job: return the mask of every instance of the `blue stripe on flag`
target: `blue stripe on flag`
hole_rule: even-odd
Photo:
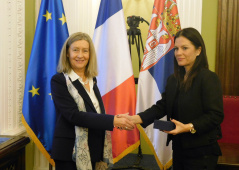
[[[101,0],[100,8],[99,11],[102,11],[98,13],[97,23],[96,24],[95,29],[101,25],[110,17],[116,13],[120,10],[122,9],[122,5],[121,0]],[[105,10],[106,9],[108,10]]]
[[[165,55],[152,67],[149,70],[150,73],[155,80],[157,84],[158,88],[161,94],[162,93],[164,92],[167,81],[167,79],[172,73],[173,75],[174,65],[174,50],[172,49]]]

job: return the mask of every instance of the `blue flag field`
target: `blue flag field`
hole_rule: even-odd
[[[54,162],[51,158],[50,153],[51,155],[52,142],[54,133],[55,121],[55,110],[53,101],[51,95],[50,81],[52,76],[56,73],[57,66],[60,55],[61,49],[65,41],[69,37],[63,5],[61,0],[42,0],[40,9],[32,48],[26,77],[24,95],[22,112],[23,112],[22,122],[26,128],[27,132],[36,145],[50,163],[54,166]]]

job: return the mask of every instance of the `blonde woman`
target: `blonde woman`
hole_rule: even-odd
[[[56,170],[77,169],[95,169],[105,167],[112,162],[112,151],[110,133],[105,130],[112,131],[114,127],[130,130],[134,129],[134,124],[126,118],[120,118],[116,116],[105,114],[104,106],[102,100],[97,84],[96,76],[98,75],[96,55],[93,43],[89,35],[79,32],[71,35],[65,42],[62,49],[57,70],[59,72],[52,77],[51,84],[52,95],[56,110],[56,123],[52,149],[52,156],[56,164]]]

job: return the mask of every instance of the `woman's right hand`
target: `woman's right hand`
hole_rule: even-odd
[[[135,125],[131,119],[130,121],[130,117],[132,117],[128,115],[128,113],[126,114],[122,114],[114,116],[114,127],[118,128],[116,129],[125,130],[133,130],[135,127]]]

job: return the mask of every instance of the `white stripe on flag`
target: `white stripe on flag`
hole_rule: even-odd
[[[106,20],[105,23],[100,26],[95,30],[94,37],[94,43],[97,50],[97,55],[99,68],[98,84],[101,91],[102,96],[110,91],[115,88],[126,80],[134,74],[132,68],[130,55],[129,50],[126,31],[121,31],[126,29],[123,13],[123,10],[121,10]],[[122,45],[118,46],[115,42],[115,40],[121,44],[126,44],[128,45]],[[100,59],[103,57],[109,60]],[[111,83],[104,83],[108,81],[111,81]],[[101,36],[105,36],[107,33],[107,38]],[[104,85],[104,87],[100,86]],[[114,76],[117,75],[117,77]]]
[[[161,94],[159,91],[156,83],[155,80],[149,72],[147,69],[146,71],[144,71],[140,72],[138,85],[138,89],[136,113],[142,112],[143,111],[152,106],[157,101],[161,99]],[[166,147],[167,134],[159,131],[159,130],[153,128],[153,123],[146,128],[144,130],[148,137],[148,138],[152,143],[154,147],[156,153],[159,159],[163,165],[164,165],[170,161],[172,157],[171,141],[169,145],[169,146]],[[160,120],[166,120],[166,117],[165,117]],[[154,93],[151,92],[154,91]],[[151,90],[154,89],[156,90]]]

